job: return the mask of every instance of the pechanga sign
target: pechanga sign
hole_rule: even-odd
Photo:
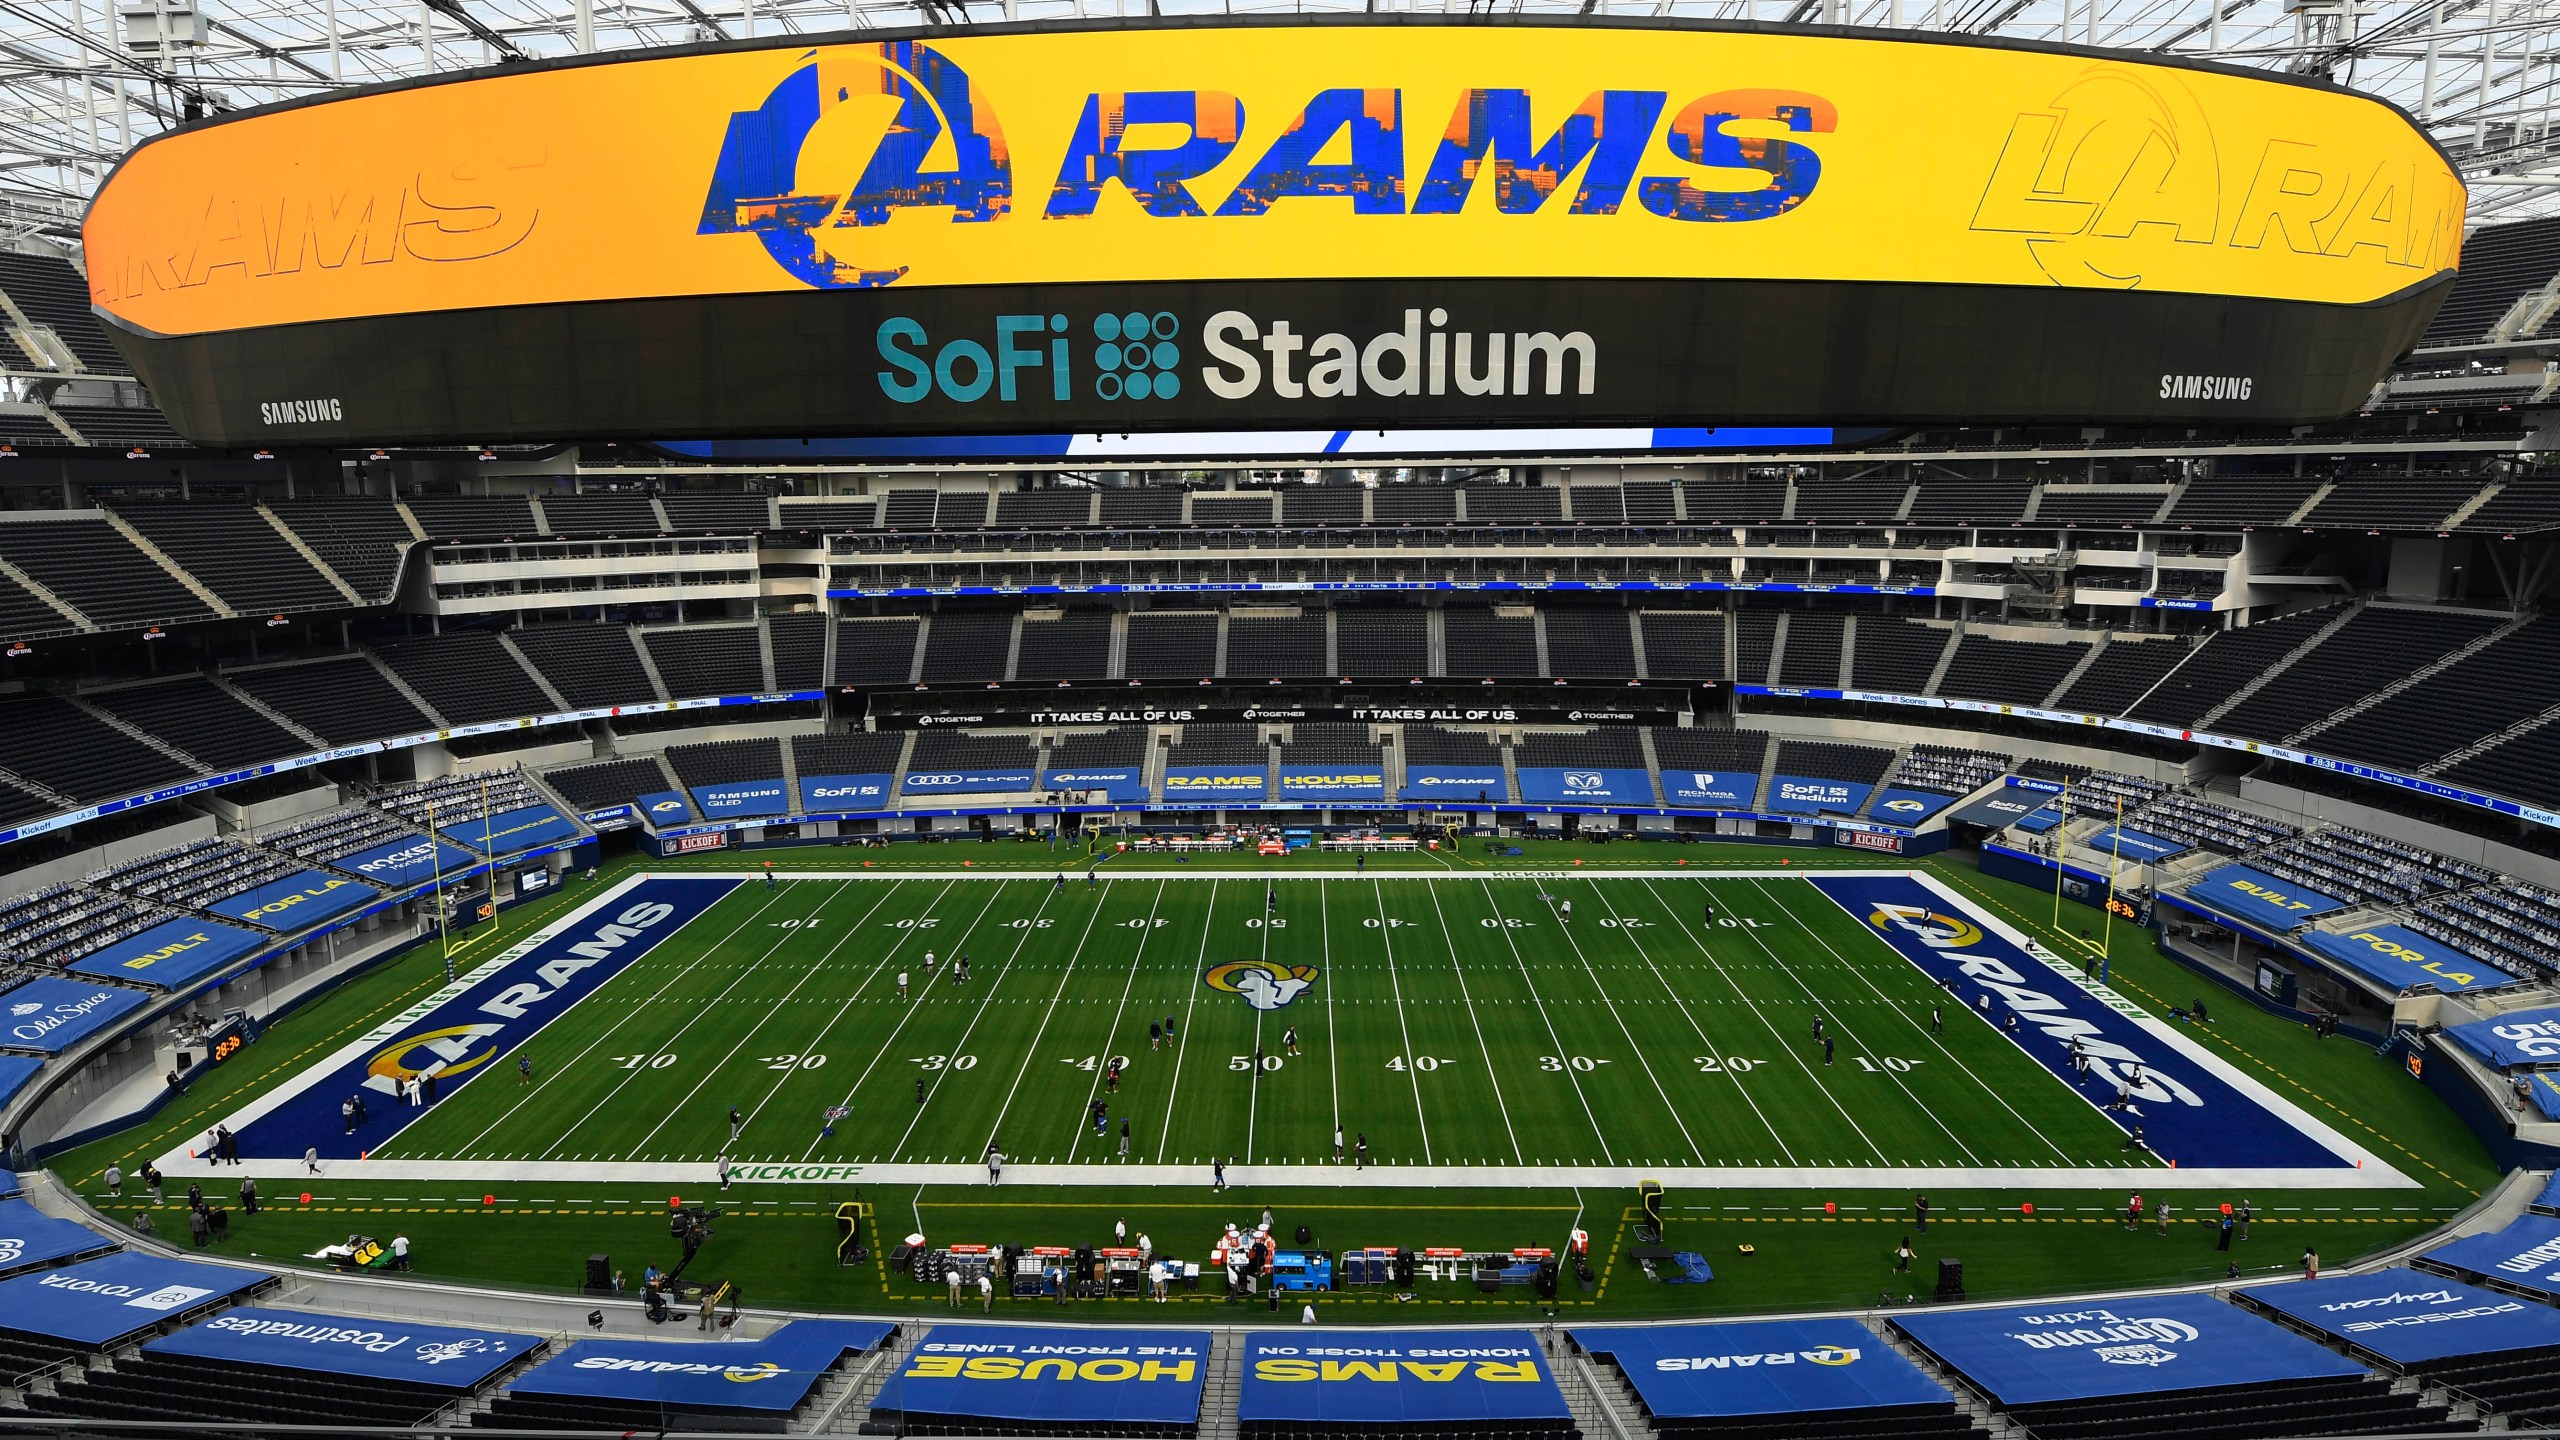
[[[2466,192],[2454,168],[2399,111],[2341,88],[2120,55],[1656,22],[1382,23],[1351,17],[871,36],[502,70],[344,93],[166,132],[135,149],[101,187],[83,226],[91,297],[181,428],[203,442],[579,433],[1114,431],[1412,421],[1517,425],[1632,422],[1699,412],[1751,419],[1975,417],[2021,366],[2040,379],[2023,410],[2060,417],[2341,414],[2433,312],[2458,256]],[[455,356],[471,336],[474,384],[409,387],[383,356]],[[646,335],[692,334],[679,385]],[[1699,365],[1698,353],[1752,353],[1754,366]],[[542,330],[576,306],[575,335]]]

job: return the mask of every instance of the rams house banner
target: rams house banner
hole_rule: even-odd
[[[2309,422],[2348,413],[2425,327],[2454,278],[2466,195],[2455,169],[2402,111],[2369,96],[2296,76],[2020,42],[1616,18],[1283,17],[802,37],[554,61],[390,83],[216,118],[145,140],[101,186],[83,229],[93,304],[174,423],[198,444],[466,442],[592,437],[999,433],[1393,426],[2209,419]]]

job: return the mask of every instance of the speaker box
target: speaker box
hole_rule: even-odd
[[[611,1268],[608,1254],[593,1254],[586,1259],[584,1290],[586,1294],[609,1294],[611,1290]]]
[[[1962,1278],[1963,1269],[1962,1262],[1956,1259],[1941,1259],[1938,1263],[1938,1277],[1935,1295],[1941,1299],[1961,1298],[1965,1294]]]
[[[1295,1229],[1295,1241],[1298,1246],[1305,1247],[1312,1244],[1313,1238],[1311,1227],[1301,1222]]]

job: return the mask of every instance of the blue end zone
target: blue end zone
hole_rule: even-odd
[[[1891,1324],[2005,1407],[2362,1375],[2364,1368],[2298,1334],[2205,1295],[2183,1294],[2130,1299],[2099,1306],[2067,1300],[2019,1308],[1895,1316]]]
[[[10,1331],[91,1346],[104,1347],[212,1301],[264,1284],[275,1277],[258,1271],[165,1259],[132,1251],[92,1261],[0,1282],[0,1310]]]
[[[1399,1425],[1460,1426],[1479,1422],[1570,1421],[1570,1412],[1534,1337],[1524,1330],[1353,1331],[1299,1330],[1247,1334],[1237,1420],[1242,1424],[1287,1427],[1365,1427],[1383,1429]]]
[[[2129,1087],[2138,1115],[2106,1112],[2122,1128],[2140,1122],[2153,1152],[2180,1165],[2246,1168],[2352,1168],[2353,1161],[2332,1152],[2230,1084],[2217,1072],[1974,918],[1950,911],[1950,901],[1907,875],[1808,876],[1808,882],[1849,912],[1930,977],[1950,987],[1952,1002],[1977,1011],[1985,998],[1995,1019],[2017,1014],[2023,1028],[2023,1051],[2095,1105],[2113,1102],[2121,1084]],[[2069,1060],[2074,1038],[2092,1058],[2088,1077],[2077,1076]]]
[[[2371,978],[2393,992],[2417,984],[2431,984],[2448,993],[2517,984],[2517,977],[2475,959],[2439,941],[2399,925],[2375,925],[2344,934],[2314,931],[2299,937],[2306,948]]]
[[[932,1328],[872,1402],[872,1414],[984,1421],[1019,1421],[1040,1425],[1189,1425],[1198,1421],[1212,1336],[1205,1332],[1103,1329],[1068,1331],[980,1325],[943,1325]]]
[[[2369,1274],[2262,1286],[2237,1292],[2244,1299],[2287,1316],[2340,1342],[2355,1345],[2396,1365],[2414,1365],[2454,1358],[2560,1347],[2560,1311],[2401,1266]]]
[[[502,812],[487,818],[439,828],[440,835],[486,855],[510,854],[577,835],[578,825],[546,804]]]
[[[167,922],[115,943],[64,968],[71,972],[177,990],[225,967],[269,943],[267,935],[209,921],[180,920]]]
[[[1952,1405],[1952,1393],[1851,1318],[1839,1317],[1811,1320],[1581,1329],[1569,1332],[1577,1345],[1616,1362],[1655,1420],[1815,1413],[1896,1407]]]
[[[398,1092],[411,1076],[436,1075],[439,1103],[470,1080],[505,1068],[500,1062],[551,1022],[641,958],[741,883],[733,878],[650,878],[557,929],[552,936],[476,973],[457,992],[372,1034],[286,1091],[273,1094],[234,1125],[244,1156],[297,1159],[314,1146],[324,1158],[351,1158],[386,1145],[423,1110],[409,1106]],[[363,1097],[367,1119],[350,1134],[342,1117],[343,1101]]]

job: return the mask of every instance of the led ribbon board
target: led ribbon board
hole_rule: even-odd
[[[189,438],[205,445],[820,434],[937,435],[1416,427],[2159,419],[2318,420],[2349,412],[2434,314],[2457,263],[2465,189],[2406,115],[2369,96],[2284,76],[2062,48],[1605,19],[1390,24],[1358,16],[850,37],[551,62],[388,85],[224,117],[145,141],[101,187],[83,231],[93,299],[140,376]]]

